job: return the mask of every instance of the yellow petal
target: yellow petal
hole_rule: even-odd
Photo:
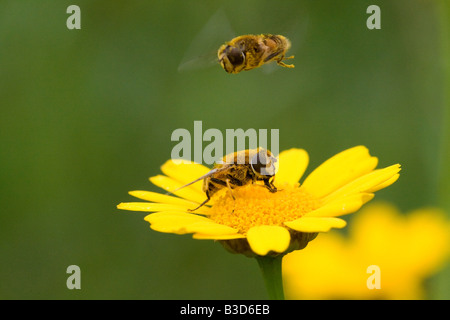
[[[161,170],[164,174],[173,179],[179,182],[183,185],[187,184],[195,180],[212,170],[200,164],[192,162],[180,161],[175,161],[169,160],[161,166]],[[202,190],[203,180],[201,180],[189,186],[189,188],[192,188],[198,192],[203,192]]]
[[[196,190],[188,187],[180,189],[179,188],[183,186],[183,184],[173,179],[166,176],[160,175],[155,176],[151,177],[150,181],[157,186],[178,196],[185,199],[199,203],[200,203],[207,199],[204,193],[196,191]],[[178,191],[174,191],[178,189]]]
[[[156,203],[148,202],[128,202],[126,203],[120,203],[117,207],[118,209],[134,211],[152,212],[163,211],[173,210],[176,211],[184,211],[184,212],[188,209],[184,206],[182,206],[170,204]]]
[[[186,226],[186,232],[191,233],[198,233],[206,235],[216,236],[231,235],[235,235],[238,231],[238,230],[225,225],[220,224],[210,221],[204,221],[202,222],[197,222],[192,224],[188,226]]]
[[[302,186],[305,190],[317,197],[322,197],[334,191],[342,186],[359,177],[370,172],[377,166],[378,160],[376,157],[371,157],[367,148],[363,146],[358,146],[346,150],[334,156],[323,163],[310,174],[303,183]]]
[[[370,193],[360,193],[358,194],[353,194],[347,197],[339,198],[337,200],[325,204],[319,208],[304,215],[304,217],[334,217],[343,215],[355,212],[360,209],[362,205],[374,198],[374,194]]]
[[[186,211],[198,207],[198,203],[172,196],[154,192],[145,191],[141,191],[130,191],[129,194],[137,198],[144,200],[150,201],[156,203],[170,204],[185,208],[184,211]],[[195,209],[195,213],[208,214],[210,209],[208,206],[203,206],[196,210]],[[161,210],[155,210],[158,211],[163,211]]]
[[[293,148],[288,150],[283,151],[279,154],[278,163],[277,162],[278,169],[276,173],[275,180],[275,184],[280,185],[286,183],[293,185],[299,182],[300,179],[304,173],[308,165],[309,159],[308,153],[305,150]]]
[[[191,209],[192,205],[197,205],[197,203],[169,195],[159,193],[155,192],[136,190],[134,191],[130,191],[129,194],[137,198],[148,201],[158,203],[162,203],[178,205],[187,207]]]
[[[369,192],[373,190],[379,190],[378,186],[388,186],[388,183],[393,183],[399,177],[395,177],[401,169],[399,164],[395,164],[386,168],[376,170],[369,173],[351,182],[322,199],[326,202],[333,201],[338,198],[357,193],[364,192]]]
[[[288,222],[283,223],[290,228],[302,232],[328,232],[332,228],[342,228],[346,226],[346,222],[342,219],[330,217],[303,217],[296,220]]]
[[[414,252],[415,264],[418,274],[425,275],[429,275],[443,267],[450,253],[450,224],[444,211],[436,208],[422,208],[414,211],[409,214],[408,225],[407,227],[410,231],[411,236],[408,242],[415,249]]]
[[[203,234],[199,233],[195,233],[193,236],[194,239],[205,240],[229,240],[245,238],[245,236],[241,234],[235,233],[236,234],[217,235]]]
[[[279,253],[286,251],[290,243],[290,236],[289,231],[285,228],[277,226],[270,226],[264,225],[250,228],[247,233],[247,239],[252,250],[255,253],[262,256],[267,255],[271,251]]]
[[[228,226],[222,225],[214,222],[210,219],[193,214],[173,211],[168,211],[166,212],[159,212],[146,216],[145,220],[149,222],[153,230],[164,232],[168,232],[180,234],[191,233],[198,233],[213,236],[218,236],[236,234],[237,230]]]
[[[188,229],[190,225],[197,223],[207,222],[212,220],[207,218],[193,214],[186,213],[180,212],[175,212],[171,211],[169,212],[159,212],[148,215],[144,218],[147,221],[151,224],[151,228],[156,231],[170,233],[181,234],[192,233]]]
[[[400,175],[399,174],[395,174],[392,178],[389,179],[384,182],[377,185],[365,191],[370,192],[375,192],[382,189],[387,187],[394,183],[396,181],[397,181]]]
[[[150,223],[154,223],[164,221],[187,222],[191,223],[198,222],[213,221],[209,219],[209,218],[190,213],[174,211],[167,211],[163,212],[158,212],[147,215],[144,219]]]

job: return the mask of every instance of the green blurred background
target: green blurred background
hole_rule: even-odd
[[[203,120],[203,128],[280,129],[280,149],[303,147],[311,154],[308,172],[339,151],[360,144],[366,145],[380,160],[380,167],[400,162],[404,168],[397,184],[377,193],[376,199],[393,201],[402,211],[438,204],[439,161],[445,100],[441,23],[438,2],[422,0],[368,1],[259,1],[86,1],[0,1],[0,204],[0,299],[266,299],[267,295],[255,260],[226,252],[218,243],[151,231],[143,219],[146,214],[116,210],[117,203],[133,200],[128,190],[159,190],[148,181],[149,177],[160,173],[159,166],[167,160],[175,143],[170,138],[173,130],[183,127],[193,132],[193,120]],[[230,76],[219,66],[179,73],[177,68],[191,42],[220,7],[224,10],[236,34],[257,33],[284,34],[294,40],[295,69],[280,69],[268,74],[261,69]],[[448,268],[429,282],[430,298],[449,299],[450,272]],[[368,30],[366,7],[375,3],[381,7],[381,30]],[[81,7],[81,30],[68,30],[66,9],[71,3]],[[66,268],[73,264],[81,267],[81,290],[68,290]],[[288,34],[290,24],[302,26]]]

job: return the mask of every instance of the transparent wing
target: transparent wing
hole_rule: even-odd
[[[219,62],[217,58],[217,54],[216,51],[212,51],[207,54],[201,55],[200,55],[194,58],[184,61],[180,64],[178,68],[178,72],[183,72],[201,69],[204,68],[212,67],[214,65]]]
[[[189,46],[186,50],[184,55],[178,67],[178,71],[181,72],[203,68],[210,67],[215,64],[218,63],[217,52],[220,46],[227,41],[231,40],[235,35],[223,8],[220,8],[207,22],[204,26],[194,38]]]
[[[224,167],[220,168],[216,168],[209,171],[209,172],[202,176],[180,187],[170,192],[165,193],[167,194],[172,194],[181,189],[191,185],[206,178],[211,176],[216,173],[224,171],[228,169],[227,167]]]

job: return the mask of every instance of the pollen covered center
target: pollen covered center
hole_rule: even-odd
[[[238,230],[240,234],[245,234],[251,227],[263,225],[267,225],[284,226],[283,222],[292,221],[301,217],[305,214],[319,207],[319,200],[306,192],[300,188],[288,185],[284,185],[278,188],[277,192],[271,193],[268,189],[261,185],[253,184],[233,189],[232,193],[226,188],[214,198],[214,203],[210,211],[209,218],[218,223],[229,226]]]

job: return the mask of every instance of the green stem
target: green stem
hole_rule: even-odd
[[[282,261],[283,255],[279,255],[275,257],[265,256],[258,256],[256,259],[259,265],[262,272],[265,283],[269,296],[270,300],[284,300],[284,295],[282,279]]]

